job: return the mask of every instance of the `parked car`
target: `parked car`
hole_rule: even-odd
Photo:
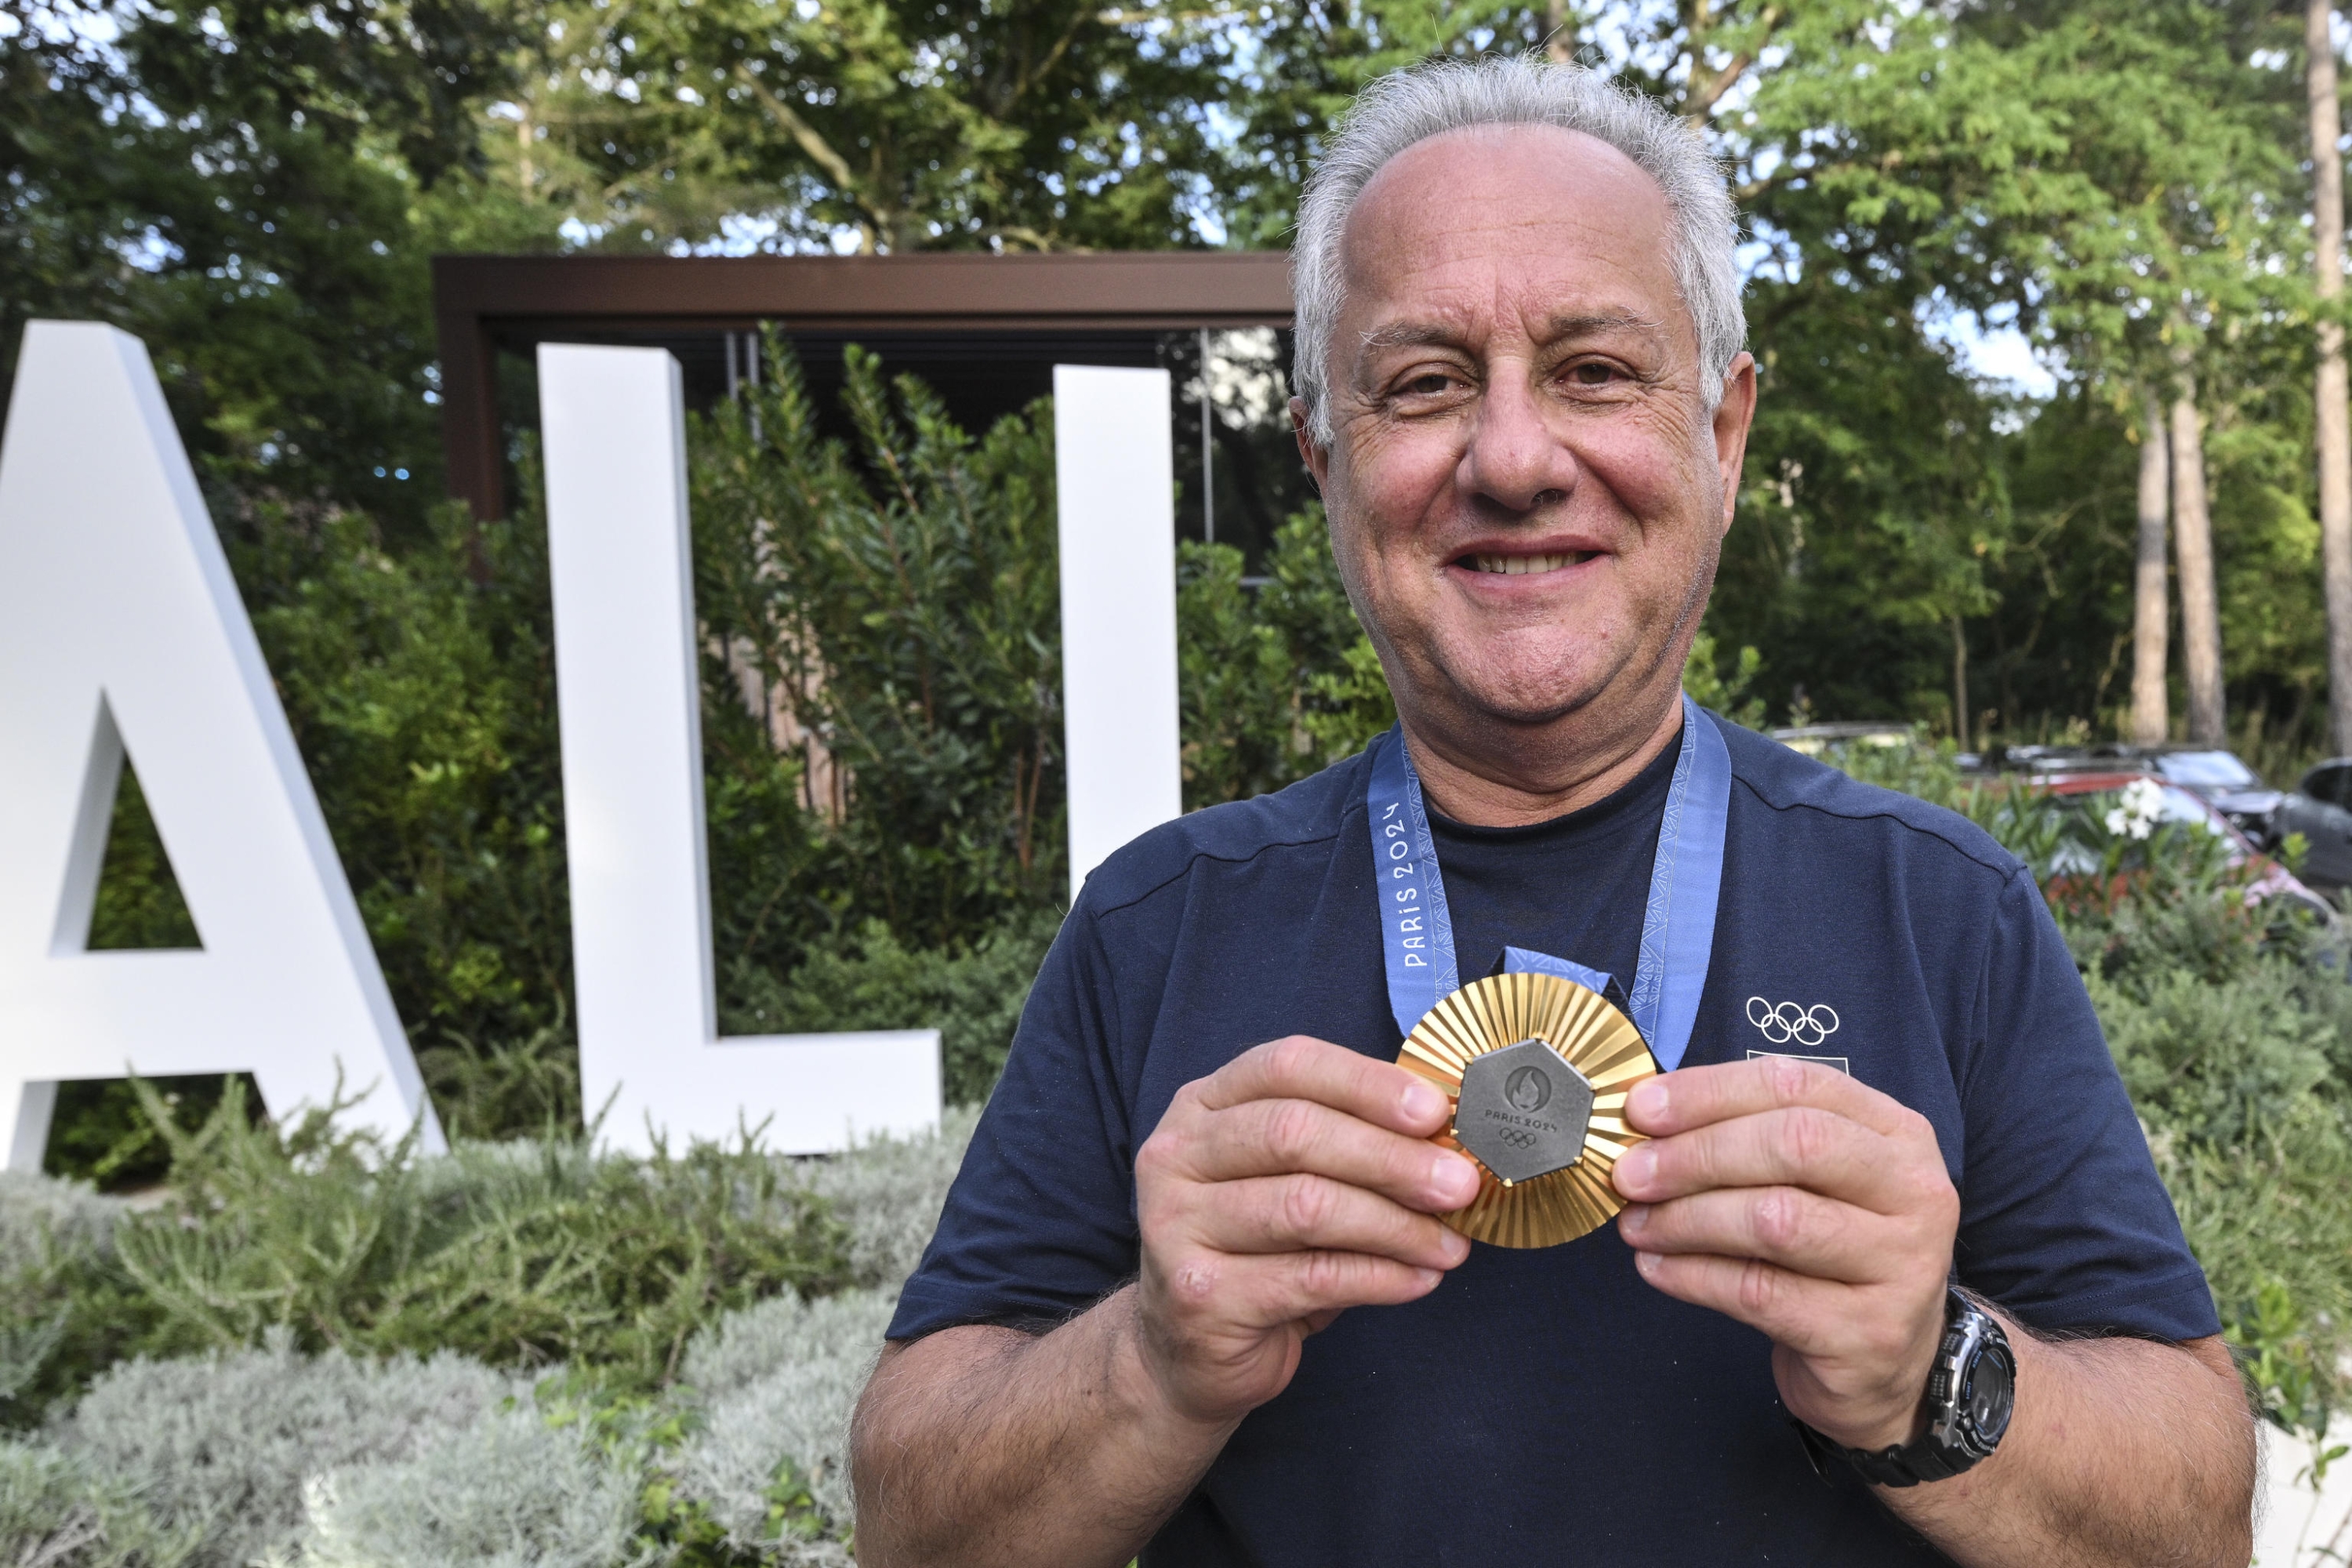
[[[2310,884],[2277,861],[2266,858],[2263,847],[2212,800],[2183,784],[2172,782],[2152,768],[2114,769],[2107,771],[2053,772],[2035,782],[2053,795],[2081,801],[2085,809],[2097,812],[2122,802],[2126,789],[2145,780],[2158,787],[2157,820],[2196,826],[2224,838],[2230,847],[2229,861],[2234,868],[2261,858],[2263,869],[2248,891],[2251,900],[2285,898],[2312,910],[2332,927],[2338,919],[2334,905]],[[2060,866],[2058,869],[2093,870],[2095,862],[2086,850],[2081,868]],[[2352,771],[2347,771],[2347,783],[2352,783]],[[2349,822],[2352,812],[2340,812]]]
[[[1891,721],[1845,721],[1779,728],[1769,732],[1770,738],[1806,756],[1818,756],[1827,746],[1854,744],[1889,747],[1912,744],[1916,732],[1911,724]]]
[[[2282,843],[2289,834],[2300,833],[2309,845],[2302,873],[2312,885],[2336,890],[2352,885],[2352,758],[2336,758],[2318,763],[2305,773],[2297,790],[2285,795],[2272,820],[2271,843]]]
[[[2273,819],[2286,796],[2265,786],[2256,773],[2232,752],[2214,748],[2172,744],[2145,747],[2112,742],[2092,745],[1998,746],[1976,756],[1960,758],[1964,770],[1997,773],[2022,773],[2043,779],[2077,774],[2108,775],[2144,772],[2211,804],[2245,837],[2260,846],[2274,842]]]

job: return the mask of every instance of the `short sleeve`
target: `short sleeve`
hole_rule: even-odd
[[[980,1121],[932,1240],[905,1287],[887,1336],[909,1340],[951,1326],[982,1322],[1043,1330],[1082,1311],[1132,1276],[1139,1256],[1133,1195],[1133,1148],[1118,1073],[1115,980],[1088,899],[1082,896],[1048,953],[1027,1001],[1003,1073]]]
[[[2032,878],[2021,868],[1998,895],[1960,1088],[1966,1125],[1957,1264],[1960,1280],[2038,1330],[2107,1332],[2177,1342],[2215,1334],[2221,1328],[2203,1272],[2190,1253],[2067,946]]]

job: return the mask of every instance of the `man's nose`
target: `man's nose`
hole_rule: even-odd
[[[1520,371],[1512,366],[1491,376],[1480,400],[1477,416],[1457,470],[1457,482],[1463,490],[1515,513],[1527,513],[1548,500],[1561,500],[1574,489],[1580,467],[1572,452],[1546,424],[1539,403]]]

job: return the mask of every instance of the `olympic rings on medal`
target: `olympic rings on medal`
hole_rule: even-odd
[[[1841,1026],[1837,1013],[1825,1003],[1807,1008],[1793,1003],[1771,1004],[1760,996],[1752,996],[1747,1000],[1746,1011],[1748,1021],[1761,1031],[1769,1044],[1780,1045],[1793,1043],[1808,1047],[1819,1047]]]

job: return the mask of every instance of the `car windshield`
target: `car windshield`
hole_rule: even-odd
[[[2260,780],[2237,756],[2225,751],[2165,752],[2157,759],[2158,771],[2170,783],[2196,788],[2235,789],[2259,787]]]
[[[2212,810],[2203,800],[2181,788],[2169,785],[2161,791],[2161,803],[2158,814],[2160,820],[2193,824],[2217,833],[2221,831],[2212,816]]]

